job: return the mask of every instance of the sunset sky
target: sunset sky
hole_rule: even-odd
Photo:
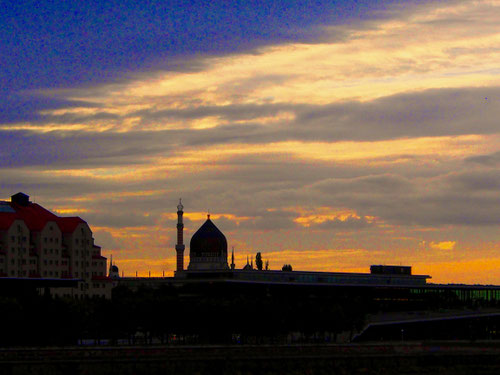
[[[79,216],[88,222],[105,256],[111,255],[125,275],[172,274],[175,267],[176,208],[180,196],[185,208],[185,244],[206,218],[207,211],[235,250],[237,269],[259,250],[274,270],[289,262],[297,270],[368,272],[371,264],[413,265],[413,273],[433,275],[430,282],[500,284],[500,1],[213,1],[20,1],[3,2],[0,14],[0,200],[6,200],[21,190],[36,202],[62,216]]]

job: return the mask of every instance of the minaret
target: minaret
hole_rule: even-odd
[[[231,269],[233,270],[235,269],[234,256],[234,245],[232,248],[231,264]]]
[[[178,217],[177,230],[177,243],[175,247],[177,255],[177,272],[183,271],[184,255],[185,246],[183,242],[183,227],[184,229],[183,220],[183,206],[180,198],[179,203],[177,207],[178,211],[177,212]]]
[[[112,274],[112,262],[113,264],[112,257],[112,253],[110,257],[109,271],[108,274],[110,278]]]

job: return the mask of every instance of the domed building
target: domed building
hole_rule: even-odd
[[[119,269],[114,263],[113,265],[113,260],[112,255],[111,255],[109,271],[108,275],[109,277],[110,278],[115,280],[120,278],[119,273]]]
[[[210,219],[210,214],[205,222],[192,237],[190,243],[190,262],[187,270],[222,270],[229,269],[227,258],[227,241],[224,235],[215,225]]]

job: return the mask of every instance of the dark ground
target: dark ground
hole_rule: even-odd
[[[6,375],[23,374],[42,375],[91,374],[95,375],[116,374],[124,375],[141,374],[153,375],[158,374],[215,374],[219,375],[232,374],[252,375],[257,374],[364,374],[451,374],[455,375],[468,374],[500,374],[500,342],[477,343],[459,342],[435,342],[433,343],[398,343],[350,345],[311,345],[291,346],[269,345],[252,346],[246,345],[216,346],[151,346],[115,347],[24,348],[6,349],[0,350],[0,374]]]

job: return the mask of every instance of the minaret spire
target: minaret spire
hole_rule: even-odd
[[[231,269],[233,270],[235,269],[234,256],[234,245],[232,248],[232,252],[231,261],[232,259],[231,265]]]
[[[177,255],[177,267],[176,272],[183,271],[184,258],[184,254],[185,246],[183,242],[183,227],[184,229],[183,220],[183,206],[180,197],[179,203],[177,207],[177,214],[178,218],[177,227],[177,243],[175,247]]]
[[[110,259],[110,263],[109,268],[108,275],[111,276],[112,268],[112,263],[113,265],[112,259],[112,255],[111,253]]]

